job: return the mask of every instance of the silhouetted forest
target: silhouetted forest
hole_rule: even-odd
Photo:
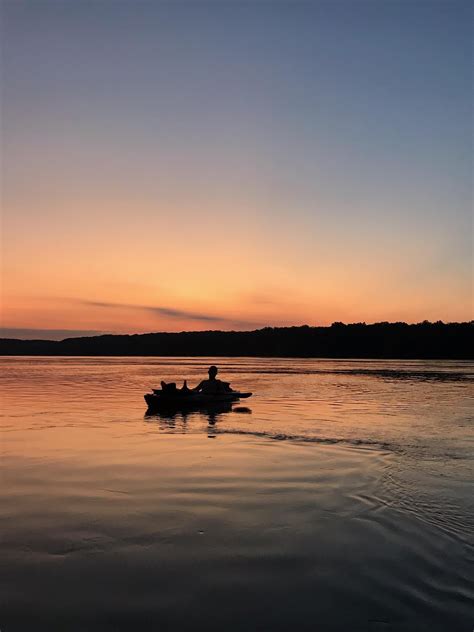
[[[237,356],[367,358],[427,358],[472,359],[472,337],[474,321],[462,323],[425,322],[415,324],[381,322],[368,325],[364,323],[346,324],[337,322],[328,327],[268,327],[253,331],[211,331],[122,335],[104,335],[91,337],[71,338],[60,341],[0,339],[0,355],[28,355],[167,356]]]

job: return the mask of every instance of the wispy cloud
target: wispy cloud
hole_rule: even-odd
[[[150,312],[158,316],[162,316],[178,320],[187,320],[199,322],[219,324],[221,326],[248,327],[254,328],[262,325],[256,322],[237,319],[230,317],[226,317],[216,314],[197,312],[161,306],[140,305],[125,303],[115,303],[85,300],[80,302],[85,305],[106,308],[132,309]]]

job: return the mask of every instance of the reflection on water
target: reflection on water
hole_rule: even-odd
[[[2,489],[0,493],[0,520],[3,581],[0,620],[2,630],[248,630],[470,630],[474,619],[472,608],[473,520],[473,363],[463,362],[374,362],[256,359],[2,358]],[[234,387],[255,392],[248,406],[237,403],[219,409],[145,414],[143,395],[162,380],[199,380],[213,362]]]
[[[181,408],[174,406],[169,410],[153,411],[147,410],[144,416],[145,420],[150,421],[158,421],[162,430],[167,431],[173,431],[186,432],[187,428],[187,422],[194,418],[199,417],[206,419],[209,427],[214,427],[218,421],[222,419],[225,414],[232,412],[238,414],[251,414],[252,410],[248,407],[244,406],[236,406],[234,403],[224,402],[222,403],[199,407],[195,410],[190,409],[189,406]]]
[[[206,419],[209,429],[208,436],[213,438],[215,437],[214,428],[225,413],[236,412],[242,412],[241,407],[233,408],[232,403],[221,403],[202,407],[196,410],[191,410],[187,407],[180,408],[175,406],[170,410],[152,411],[147,411],[144,416],[147,421],[158,421],[161,430],[171,432],[177,432],[186,433],[188,421],[194,417],[199,416]],[[245,411],[251,412],[249,408]]]

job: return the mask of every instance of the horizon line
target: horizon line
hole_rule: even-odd
[[[397,321],[380,321],[370,322],[360,321],[348,323],[340,321],[335,321],[327,325],[311,325],[307,324],[295,325],[267,325],[253,329],[242,330],[230,329],[214,329],[167,331],[127,332],[115,332],[96,330],[52,329],[20,328],[0,327],[0,340],[5,341],[40,342],[63,342],[67,340],[77,340],[85,338],[93,338],[107,336],[125,336],[168,335],[196,334],[205,333],[251,333],[268,329],[322,328],[328,329],[337,326],[348,326],[401,325],[411,326],[427,324],[432,325],[448,325],[473,324],[474,320],[460,321],[444,321],[439,319],[435,321],[424,320],[415,322]],[[35,334],[41,335],[62,336],[50,338],[35,337]],[[4,333],[18,334],[24,337],[5,336]]]

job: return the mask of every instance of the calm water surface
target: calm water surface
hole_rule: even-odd
[[[354,361],[211,358],[1,358],[2,416],[2,483],[0,513],[2,571],[0,630],[286,630],[472,630],[474,623],[473,592],[474,532],[473,474],[474,444],[473,420],[474,364],[469,362],[419,361]],[[240,390],[252,390],[255,396],[226,411],[146,416],[143,395],[162,380],[199,382],[211,362],[220,365],[221,377]]]

